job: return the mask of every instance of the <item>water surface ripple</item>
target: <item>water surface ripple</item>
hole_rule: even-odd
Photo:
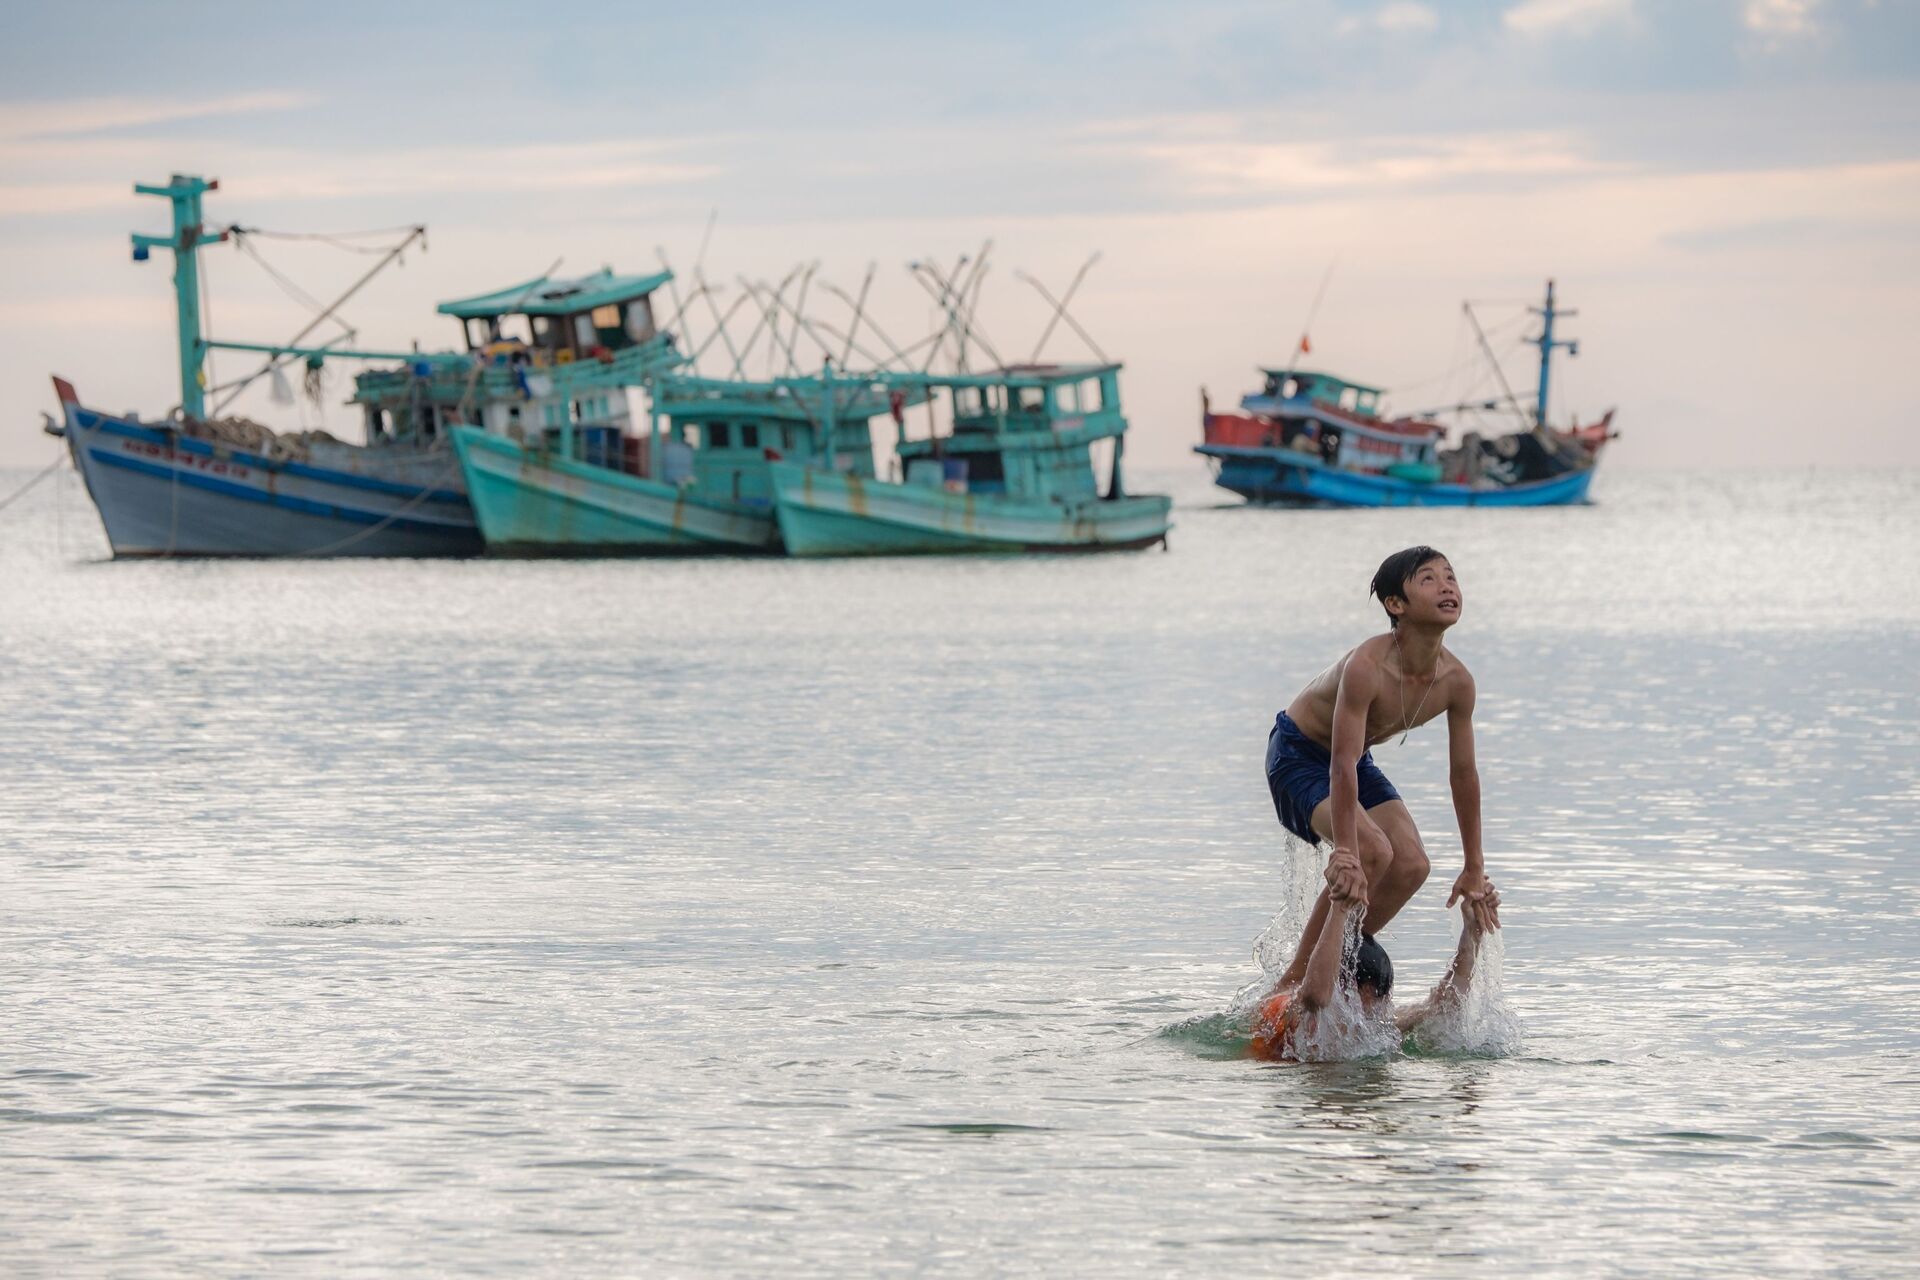
[[[0,514],[0,1262],[7,1275],[1037,1274],[1139,1272],[1886,1276],[1912,1267],[1920,1186],[1920,603],[1906,582],[1920,535],[1920,475],[1604,476],[1590,510],[1280,514],[1223,507],[1195,472],[1181,475],[1172,552],[1103,558],[855,563],[109,563],[71,475]],[[1477,673],[1490,867],[1506,894],[1505,992],[1525,1031],[1518,1054],[1279,1066],[1209,1056],[1164,1029],[1227,1007],[1287,879],[1258,764],[1274,709],[1376,620],[1363,588],[1381,554],[1416,540],[1452,554],[1468,594],[1454,646]],[[1451,941],[1441,899],[1458,865],[1438,726],[1379,756],[1424,825],[1436,875],[1387,936],[1405,983],[1431,982]]]

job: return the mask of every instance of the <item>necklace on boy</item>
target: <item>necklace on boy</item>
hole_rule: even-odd
[[[1403,723],[1403,733],[1399,744],[1404,745],[1416,720],[1424,709],[1425,702],[1437,680],[1440,667],[1440,658],[1437,657],[1433,674],[1411,718],[1406,715],[1404,677],[1406,670],[1397,632],[1393,638],[1397,658],[1401,667],[1402,677],[1399,682],[1400,692],[1400,701]]]

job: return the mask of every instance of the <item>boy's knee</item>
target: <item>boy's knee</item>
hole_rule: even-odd
[[[1431,863],[1421,846],[1416,843],[1398,848],[1394,853],[1391,873],[1395,880],[1411,889],[1418,889],[1430,875]]]
[[[1394,849],[1384,833],[1377,830],[1363,830],[1359,835],[1359,854],[1363,870],[1371,881],[1376,880],[1390,869],[1394,859]]]

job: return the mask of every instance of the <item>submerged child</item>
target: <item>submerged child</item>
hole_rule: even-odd
[[[1364,1020],[1377,1023],[1389,1017],[1400,1036],[1418,1034],[1426,1024],[1453,1014],[1464,1001],[1472,983],[1483,936],[1497,926],[1498,893],[1489,883],[1481,897],[1462,897],[1463,928],[1454,957],[1442,978],[1423,1002],[1400,1012],[1392,1009],[1390,998],[1394,978],[1391,959],[1373,936],[1365,933],[1351,953],[1346,946],[1349,918],[1359,903],[1351,898],[1335,897],[1316,934],[1302,940],[1309,956],[1302,980],[1282,983],[1261,1003],[1248,1051],[1251,1057],[1274,1061],[1299,1061],[1309,1055],[1302,1050],[1325,1041],[1321,1020],[1341,992],[1352,992]]]
[[[1308,920],[1299,948],[1281,979],[1282,989],[1302,983],[1313,941],[1323,932],[1333,897],[1365,907],[1361,930],[1368,939],[1382,930],[1426,880],[1430,865],[1414,821],[1398,792],[1372,760],[1370,747],[1445,714],[1449,730],[1450,782],[1464,853],[1464,866],[1447,899],[1448,907],[1463,899],[1482,904],[1490,927],[1498,927],[1497,906],[1489,904],[1480,829],[1480,791],[1473,739],[1474,678],[1441,640],[1462,614],[1463,595],[1448,559],[1432,547],[1416,545],[1384,560],[1370,586],[1389,618],[1389,632],[1366,640],[1313,680],[1276,719],[1265,760],[1269,787],[1282,826],[1310,844],[1325,840],[1333,845],[1323,890]]]

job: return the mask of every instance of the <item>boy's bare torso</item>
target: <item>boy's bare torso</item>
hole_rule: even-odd
[[[1369,638],[1313,679],[1287,708],[1287,714],[1306,736],[1331,751],[1335,713],[1343,675],[1357,655],[1370,659],[1377,672],[1374,695],[1367,709],[1366,748],[1434,719],[1448,709],[1454,696],[1472,686],[1466,667],[1449,651],[1441,646],[1435,670],[1430,674],[1411,675],[1402,668],[1402,654],[1392,634]]]

